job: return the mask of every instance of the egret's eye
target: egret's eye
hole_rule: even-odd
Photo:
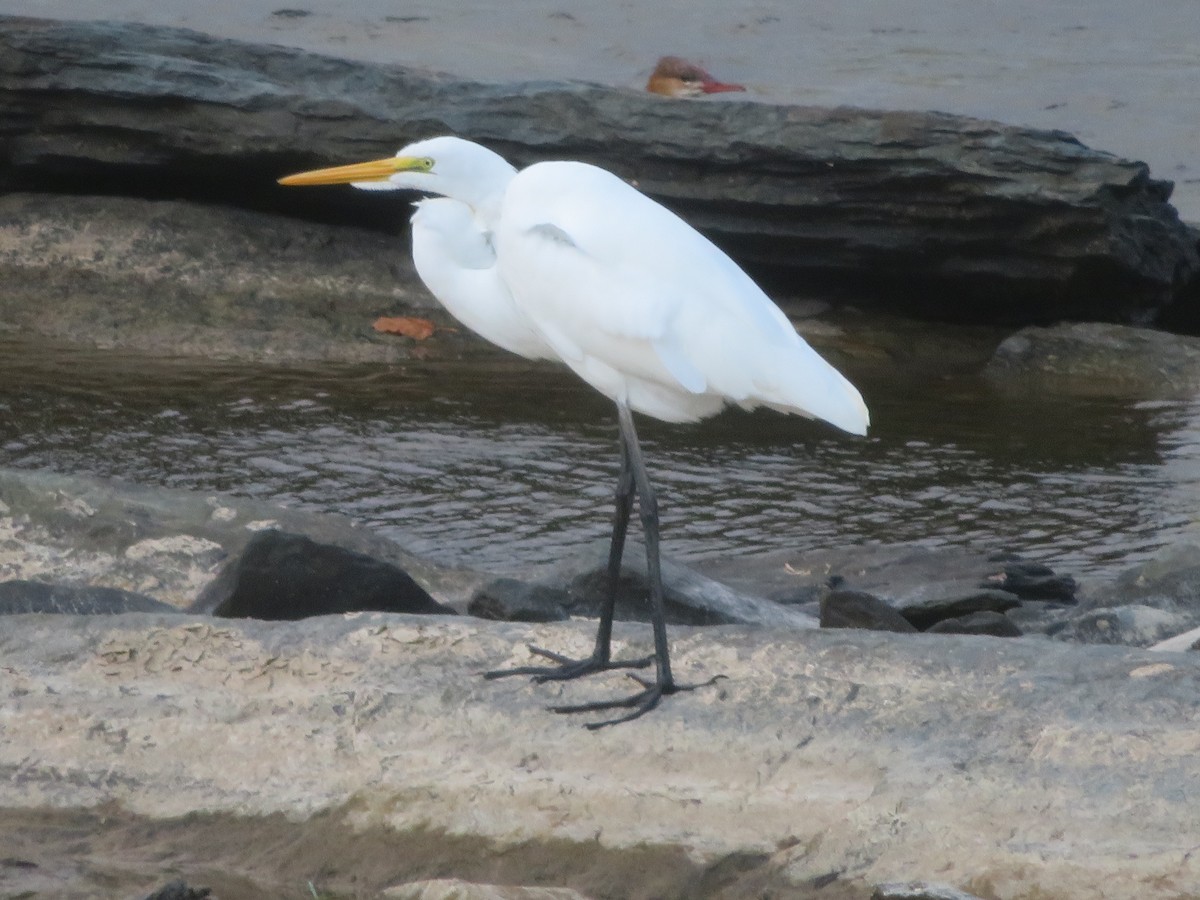
[[[417,168],[419,171],[428,172],[432,170],[434,166],[434,160],[431,158],[420,158],[417,163]]]

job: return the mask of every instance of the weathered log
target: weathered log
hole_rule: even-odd
[[[416,70],[337,59],[283,47],[246,44],[182,30],[115,23],[79,23],[4,17],[0,31],[0,188],[181,196],[394,228],[408,213],[395,199],[333,191],[284,191],[273,178],[297,167],[383,155],[412,139],[452,131],[489,144],[519,165],[543,158],[581,158],[614,169],[697,224],[782,294],[835,290],[900,311],[951,320],[1043,323],[1068,318],[1163,323],[1190,330],[1200,327],[1197,236],[1168,203],[1172,184],[1151,177],[1147,166],[1085,147],[1070,135],[936,113],[768,105],[748,102],[686,103],[591,84],[480,84]]]

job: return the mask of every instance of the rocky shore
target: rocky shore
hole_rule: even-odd
[[[773,285],[806,282],[899,312],[959,321],[1048,324],[1066,316],[1200,329],[1200,236],[1169,206],[1171,183],[1152,177],[1147,166],[1086,147],[1069,135],[935,113],[737,103],[682,105],[637,92],[577,84],[483,84],[412,70],[213,38],[191,31],[114,23],[78,23],[6,18],[0,33],[0,114],[8,132],[0,156],[0,185],[8,189],[175,197],[396,229],[397,205],[341,192],[288,192],[273,183],[280,175],[304,167],[384,155],[411,140],[439,133],[469,133],[520,165],[550,157],[579,158],[611,168],[681,213]],[[108,65],[106,52],[120,46],[122,65]]]
[[[629,726],[592,734],[543,707],[620,689],[620,676],[558,687],[482,680],[480,671],[525,660],[530,642],[576,654],[590,644],[603,546],[515,578],[437,565],[347,519],[252,501],[45,472],[0,470],[0,685],[7,698],[0,735],[0,892],[15,896],[188,896],[190,883],[222,896],[943,898],[1200,897],[1196,772],[1200,542],[1182,541],[1108,584],[1085,583],[1025,559],[899,544],[666,565],[673,644],[682,681],[727,677]],[[418,343],[373,332],[376,317],[409,314],[452,325],[419,285],[403,247],[406,207],[362,195],[277,192],[272,180],[292,168],[386,154],[408,139],[440,131],[471,133],[520,162],[562,154],[603,163],[686,214],[787,297],[801,329],[821,350],[859,361],[905,351],[912,337],[863,339],[806,313],[837,307],[1012,327],[982,371],[998,389],[1178,399],[1200,388],[1200,235],[1169,206],[1170,186],[1143,166],[1084,146],[1069,135],[933,113],[732,104],[671,104],[630,91],[563,83],[489,84],[165,28],[4,18],[0,43],[0,336],[164,355],[371,362],[494,352],[458,329]],[[621,586],[619,644],[631,654],[648,649],[636,548]]]

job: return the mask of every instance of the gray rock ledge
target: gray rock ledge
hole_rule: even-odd
[[[384,154],[417,137],[453,131],[489,144],[519,164],[559,157],[587,159],[617,171],[694,221],[783,294],[837,288],[902,311],[951,320],[1042,324],[1064,318],[1159,322],[1200,329],[1197,233],[1181,223],[1169,202],[1171,183],[1152,178],[1146,166],[1087,148],[1069,135],[937,113],[781,106],[744,102],[678,103],[628,90],[562,83],[481,84],[404,68],[348,61],[285,48],[217,39],[189,31],[128,24],[5,18],[0,29],[0,189],[187,197],[396,229],[407,215],[407,205],[345,191],[290,191],[274,186],[275,177],[299,167]]]
[[[668,698],[662,709],[636,723],[593,733],[542,708],[549,702],[595,698],[627,689],[620,674],[567,685],[483,681],[480,670],[525,659],[528,641],[576,654],[592,644],[590,623],[522,624],[376,614],[270,623],[133,614],[108,618],[27,616],[7,618],[0,639],[6,707],[0,738],[0,805],[11,811],[100,809],[200,831],[213,816],[270,817],[366,832],[391,830],[393,847],[473,837],[499,847],[558,841],[558,859],[588,861],[596,852],[672,847],[723,879],[720,897],[810,896],[805,887],[830,886],[815,897],[866,897],[873,885],[922,876],[983,897],[1189,897],[1200,883],[1197,824],[1200,658],[1190,655],[955,636],[912,636],[846,631],[767,632],[734,626],[672,630],[677,674],[684,681],[723,672],[728,680],[696,693]],[[710,896],[668,883],[649,865],[611,896]],[[549,881],[593,896],[586,873],[560,861]],[[392,882],[420,876],[425,857],[398,853],[386,871]],[[626,653],[648,649],[646,628],[620,624],[615,635]],[[345,881],[355,872],[354,853],[378,852],[382,843],[367,839],[331,868]],[[220,852],[235,857],[243,846],[230,840]],[[183,848],[180,876],[196,854]],[[324,850],[312,848],[312,864],[321,867]]]

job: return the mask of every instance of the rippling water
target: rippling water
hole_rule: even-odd
[[[137,482],[237,494],[356,516],[434,559],[504,572],[548,560],[606,532],[616,463],[616,428],[608,403],[559,369],[499,362],[304,369],[262,369],[236,364],[164,361],[0,343],[0,465],[119,477]],[[666,552],[678,557],[829,547],[855,542],[900,540],[1018,550],[1077,575],[1110,575],[1150,554],[1191,523],[1200,477],[1200,417],[1191,403],[1133,403],[1107,399],[1005,397],[971,376],[857,375],[876,422],[868,439],[849,438],[820,425],[774,414],[731,412],[697,426],[639,425],[662,506]]]

